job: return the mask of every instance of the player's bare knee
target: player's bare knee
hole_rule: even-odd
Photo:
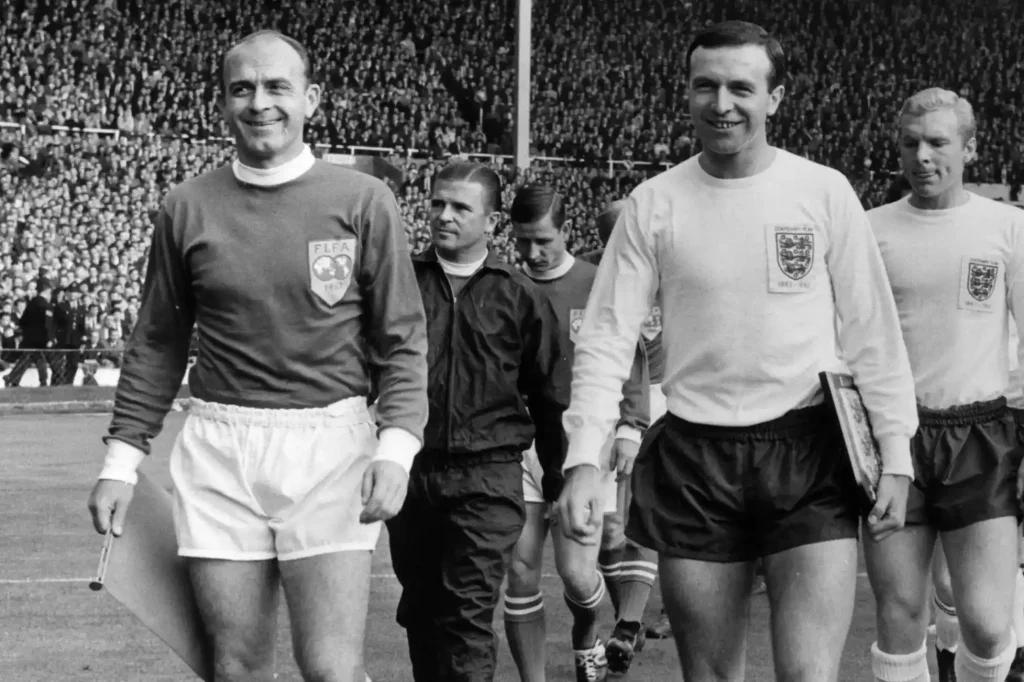
[[[586,599],[592,595],[601,577],[597,567],[596,561],[592,561],[584,552],[577,552],[561,557],[561,561],[556,562],[556,568],[568,594],[577,599]]]
[[[231,650],[216,650],[214,657],[214,666],[215,682],[272,682],[274,675],[274,667],[272,651],[268,649],[247,651],[236,648]]]
[[[626,540],[624,532],[624,525],[622,516],[618,513],[609,513],[604,516],[602,530],[601,549],[612,549],[622,546]]]
[[[362,666],[354,662],[361,658],[356,652],[342,650],[323,656],[313,655],[299,663],[300,671],[304,682],[365,682],[365,674],[362,670]]]
[[[886,625],[885,629],[899,647],[899,651],[890,651],[886,648],[889,653],[909,653],[918,649],[927,627],[930,614],[926,599],[916,594],[910,595],[894,590],[876,594],[876,616]]]
[[[507,591],[511,596],[526,596],[534,594],[539,590],[542,572],[539,563],[534,563],[531,558],[520,555],[517,551],[509,562],[507,573],[508,584]]]
[[[954,600],[950,575],[946,567],[944,562],[939,562],[933,566],[932,577],[936,597],[944,604],[950,606],[954,606]]]
[[[1000,654],[1006,647],[1011,634],[1012,622],[1012,615],[1004,609],[994,609],[991,604],[985,606],[979,605],[975,609],[972,604],[958,610],[961,637],[968,650],[976,656],[982,658],[991,658]]]

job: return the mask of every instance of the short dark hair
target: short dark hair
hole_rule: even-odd
[[[531,183],[520,188],[511,204],[509,215],[512,222],[522,224],[533,223],[541,220],[546,216],[550,214],[553,226],[560,231],[565,223],[565,207],[563,198],[553,187],[540,183]]]
[[[787,77],[787,59],[779,41],[765,29],[753,23],[741,21],[725,21],[707,27],[698,33],[690,45],[686,57],[687,70],[690,71],[692,55],[697,48],[712,49],[722,47],[739,47],[747,45],[761,46],[766,52],[770,63],[768,78],[769,90],[773,90],[780,85],[784,84]]]
[[[485,202],[490,205],[485,207],[491,212],[500,212],[502,208],[502,187],[500,178],[493,169],[483,164],[465,161],[456,161],[446,165],[437,173],[434,182],[445,181],[477,182],[485,189]]]
[[[223,52],[219,64],[217,78],[221,91],[226,93],[227,85],[225,81],[226,69],[226,62],[231,52],[237,48],[261,38],[277,38],[291,47],[299,56],[303,65],[304,76],[308,85],[315,82],[315,73],[312,60],[307,49],[298,41],[276,30],[266,29],[251,33],[232,45]]]

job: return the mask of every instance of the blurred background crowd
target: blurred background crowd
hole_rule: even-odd
[[[556,184],[567,197],[573,252],[598,246],[594,218],[608,202],[626,195],[640,181],[699,152],[686,112],[685,51],[695,30],[711,21],[740,17],[763,25],[780,37],[791,63],[786,100],[769,128],[772,143],[844,171],[868,208],[880,203],[898,165],[893,133],[896,109],[908,93],[940,84],[968,97],[977,108],[980,158],[969,170],[967,181],[1006,184],[1015,200],[1023,179],[1024,3],[1007,0],[723,0],[699,3],[664,0],[534,0],[531,139],[532,169],[519,174],[503,156],[513,153],[515,76],[515,0],[246,0],[6,0],[0,4],[0,123],[0,193],[0,372],[16,358],[9,350],[25,342],[17,323],[44,280],[51,300],[70,311],[66,335],[55,329],[52,348],[87,348],[98,362],[114,367],[138,308],[153,213],[171,186],[231,160],[231,146],[216,106],[216,73],[222,50],[257,28],[277,28],[308,45],[324,92],[322,106],[308,126],[308,140],[320,150],[371,147],[401,172],[389,180],[398,197],[414,251],[428,246],[427,202],[432,174],[453,155],[484,154],[506,180],[506,207],[518,185],[534,179]],[[492,246],[512,261],[515,256],[505,228],[497,230]]]

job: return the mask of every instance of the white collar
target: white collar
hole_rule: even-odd
[[[558,279],[566,275],[571,269],[576,261],[574,257],[571,253],[566,253],[562,263],[550,270],[538,273],[532,270],[529,266],[524,264],[524,269],[527,275],[532,279],[536,281],[550,281]]]
[[[467,263],[456,263],[443,258],[437,253],[437,259],[444,272],[449,275],[459,277],[469,277],[482,267],[487,257],[486,253],[478,260]]]
[[[312,168],[316,159],[308,145],[304,145],[301,153],[293,159],[272,168],[255,168],[244,165],[236,158],[232,163],[232,169],[236,178],[240,181],[251,185],[267,187],[280,185],[294,180],[300,177]]]

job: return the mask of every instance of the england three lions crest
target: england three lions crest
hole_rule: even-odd
[[[314,294],[329,306],[333,306],[340,301],[348,290],[353,274],[356,242],[355,238],[311,241],[308,245],[308,260],[310,287]]]
[[[969,263],[967,281],[968,293],[976,300],[980,302],[988,300],[993,295],[998,274],[998,265],[987,261],[972,260]]]
[[[814,251],[815,245],[814,234],[810,232],[792,232],[780,231],[775,233],[776,251],[777,260],[782,273],[794,281],[799,281],[810,273],[814,260]]]
[[[579,334],[583,324],[585,309],[570,309],[569,313],[570,315],[570,339],[574,344],[577,343]]]

